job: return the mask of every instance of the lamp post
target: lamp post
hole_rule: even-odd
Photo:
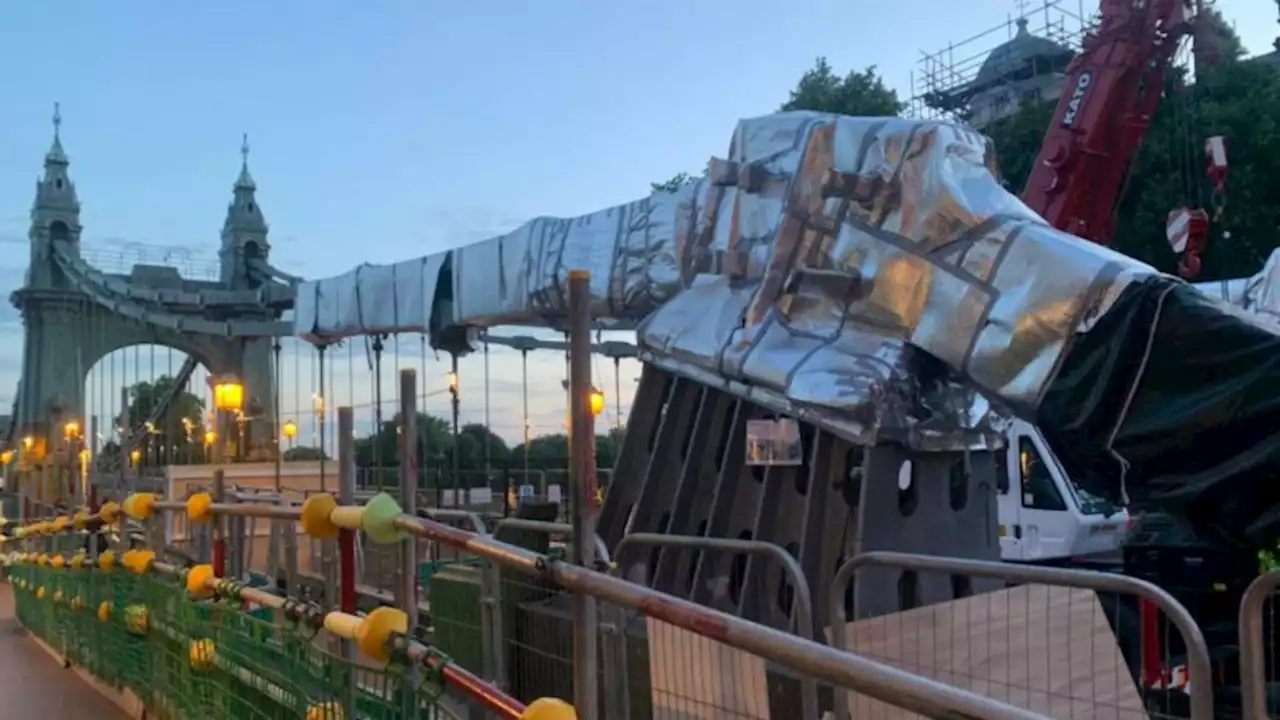
[[[188,417],[183,416],[181,420],[184,432],[185,445],[184,445],[186,457],[183,462],[191,462],[190,451],[190,447],[195,439],[194,437],[195,423]]]
[[[74,419],[63,423],[63,435],[67,445],[67,456],[69,460],[67,467],[69,476],[73,471],[78,475],[75,471],[75,465],[78,458],[78,442],[82,429],[79,421]],[[78,483],[69,477],[67,483],[71,502],[76,505],[82,505],[79,495]],[[58,483],[61,484],[61,473],[59,473]]]
[[[213,381],[213,389],[215,413],[215,432],[224,441],[215,447],[217,460],[222,462],[230,441],[229,434],[225,432],[228,417],[234,417],[241,412],[244,402],[244,387],[236,378],[229,376],[223,376]]]
[[[11,449],[7,449],[0,453],[0,462],[3,466],[4,488],[8,491],[12,491],[11,482],[11,466],[15,456],[15,452]]]
[[[233,376],[223,376],[212,381],[216,426],[216,432],[213,443],[215,466],[213,476],[214,496],[215,502],[225,502],[225,472],[223,467],[225,444],[227,440],[226,423],[231,414],[241,412],[244,402],[244,386]],[[214,535],[212,563],[216,574],[220,577],[225,576],[227,555],[225,518],[218,518],[215,522],[213,528]],[[220,437],[222,442],[216,442]]]
[[[82,506],[86,506],[90,504],[89,470],[91,457],[90,449],[82,447],[78,452],[80,483],[78,505]]]
[[[298,433],[298,425],[291,418],[282,425],[282,434],[286,440],[289,448],[292,449],[294,446],[295,439]]]
[[[452,482],[454,493],[453,499],[455,508],[461,508],[460,457],[460,449],[459,445],[460,433],[459,425],[460,415],[460,401],[458,367],[458,357],[456,353],[451,355],[452,362],[450,371],[447,375],[448,390],[451,396],[452,424],[452,438],[451,461]]]
[[[591,384],[587,397],[587,409],[592,422],[592,429],[588,436],[590,441],[589,449],[593,463],[592,467],[594,471],[595,443],[594,419],[602,414],[606,406],[606,397],[602,390]],[[573,412],[571,382],[566,379],[561,383],[568,394],[570,403],[566,411],[567,415],[565,424],[566,436],[566,450],[568,458],[572,463],[574,448],[575,434],[573,430]]]
[[[155,461],[154,452],[154,438],[158,431],[155,425],[149,420],[144,423],[144,432],[145,444],[144,459],[148,465]]]

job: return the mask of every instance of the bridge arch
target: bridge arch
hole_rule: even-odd
[[[140,463],[146,466],[208,462],[211,450],[204,443],[206,431],[211,430],[212,394],[208,384],[212,374],[206,362],[177,348],[158,344],[124,345],[105,354],[86,371],[84,404],[81,415],[84,419],[87,443],[93,452],[99,469],[115,469],[122,465],[125,447],[138,450]],[[153,422],[149,432],[143,426],[148,420]],[[172,402],[167,404],[171,391],[175,391]],[[163,403],[164,413],[156,412]]]
[[[185,333],[117,314],[73,291],[20,291],[26,341],[23,378],[18,397],[16,431],[49,441],[58,439],[61,426],[71,420],[86,422],[86,381],[92,368],[113,353],[135,346],[167,348],[192,358],[214,375],[234,375],[246,385],[246,400],[260,408],[271,419],[273,386],[269,340],[240,340],[201,334]]]

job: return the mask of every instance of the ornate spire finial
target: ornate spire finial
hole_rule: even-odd
[[[241,150],[242,160],[242,166],[247,168],[247,162],[250,150],[249,142],[247,133],[242,133],[242,140]]]
[[[54,111],[52,119],[54,131],[55,139],[60,138],[60,128],[62,121],[60,110],[60,102],[55,101],[54,106]]]
[[[1028,4],[1028,0],[1015,0],[1015,5],[1018,10],[1018,15],[1019,19],[1025,20],[1027,7],[1029,3]]]

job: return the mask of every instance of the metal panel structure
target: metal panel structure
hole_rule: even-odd
[[[855,553],[888,550],[999,561],[994,456],[986,452],[917,452],[896,445],[858,446],[806,423],[800,424],[804,458],[799,466],[753,466],[746,463],[746,421],[774,417],[771,412],[712,387],[645,365],[617,465],[599,520],[599,533],[611,550],[626,534],[644,532],[757,540],[777,544],[798,559],[811,589],[814,617],[826,618],[830,583],[838,566]],[[781,629],[792,629],[795,592],[781,569],[760,558],[672,548],[658,548],[620,558],[623,577],[644,582],[658,590]],[[871,617],[966,595],[977,590],[968,580],[878,568],[862,574],[846,599],[846,617]],[[769,674],[770,705],[778,717],[799,706],[799,682],[773,669]]]

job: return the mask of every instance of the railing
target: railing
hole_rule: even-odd
[[[301,503],[241,502],[215,469],[211,490],[180,499],[136,492],[118,506],[107,502],[95,516],[84,512],[19,528],[15,533],[30,555],[40,549],[46,564],[22,562],[23,582],[53,582],[68,566],[80,571],[84,564],[57,552],[51,542],[78,528],[91,533],[118,525],[121,512],[141,527],[151,550],[133,550],[121,558],[132,571],[133,585],[112,574],[88,571],[87,578],[104,578],[113,595],[111,627],[126,635],[139,613],[129,592],[173,586],[175,576],[186,586],[149,602],[174,615],[167,623],[158,613],[156,628],[180,625],[177,618],[197,617],[179,638],[198,639],[218,632],[215,617],[234,630],[282,647],[293,624],[339,637],[321,656],[291,645],[295,666],[273,656],[255,666],[248,654],[227,677],[276,679],[268,696],[291,709],[337,701],[349,718],[362,714],[366,700],[358,673],[364,661],[392,666],[399,683],[377,696],[422,706],[421,677],[435,677],[440,700],[473,709],[573,697],[585,717],[624,720],[668,715],[679,706],[710,717],[769,718],[775,689],[802,707],[806,718],[816,717],[814,685],[820,683],[900,709],[933,717],[1004,719],[1044,717],[985,696],[816,642],[807,602],[792,602],[800,634],[748,621],[614,576],[604,549],[586,553],[572,526],[518,519],[489,524],[468,511],[417,510],[414,466],[415,372],[401,372],[402,472],[399,501],[384,493],[357,503],[351,408],[339,408],[339,495],[312,494]],[[291,583],[288,598],[246,586],[253,564],[245,537],[253,523],[266,521],[281,530],[292,525],[321,546],[321,593],[301,599]],[[357,607],[361,540],[371,548],[393,548],[395,572],[388,573],[390,607],[371,607],[362,620]],[[244,610],[221,606],[213,615],[198,616],[210,588],[219,599],[258,604],[276,615],[258,625],[241,619]],[[729,543],[724,547],[773,555],[791,575],[792,592],[808,590],[793,563],[764,545]],[[162,556],[179,533],[192,540],[174,557],[191,557],[197,565],[186,570]],[[589,568],[568,562],[556,537],[590,561]],[[296,668],[297,679],[271,674],[270,664]],[[59,609],[53,615],[65,643],[68,617]],[[203,691],[180,686],[175,702]],[[22,601],[33,609],[43,600],[37,592]],[[319,677],[300,674],[307,667],[326,668]],[[629,542],[680,543],[642,536]],[[445,521],[493,531],[493,535],[457,527]],[[227,648],[241,648],[243,638],[228,637]],[[698,540],[709,549],[721,541]]]
[[[1270,685],[1268,671],[1274,674],[1280,666],[1276,656],[1275,592],[1280,586],[1280,571],[1272,570],[1259,576],[1246,589],[1242,598],[1238,621],[1239,641],[1241,655],[1240,664],[1242,707],[1246,720],[1263,720],[1277,716],[1268,690]],[[1269,607],[1271,611],[1269,618],[1264,617]]]
[[[760,556],[774,561],[782,570],[795,594],[791,602],[795,633],[800,637],[821,642],[821,638],[816,635],[812,613],[813,604],[810,589],[799,564],[795,558],[780,546],[762,541],[696,536],[665,535],[649,533],[634,533],[623,537],[616,549],[616,557],[625,577],[645,585],[650,562],[627,565],[622,560],[627,549],[646,546],[652,549],[677,548],[751,556]],[[801,705],[803,717],[819,717],[817,685],[811,677],[801,679]]]
[[[828,603],[832,645],[1008,701],[1056,717],[1128,716],[1152,711],[1154,717],[1186,717],[1167,708],[1164,712],[1144,707],[1143,688],[1136,687],[1125,663],[1118,597],[1114,608],[1105,606],[1100,592],[1151,602],[1177,629],[1185,644],[1191,719],[1204,720],[1214,717],[1210,659],[1205,639],[1189,612],[1166,591],[1148,582],[1119,574],[887,552],[868,552],[846,561],[835,574]],[[897,571],[897,577],[878,576],[864,580],[899,589],[900,596],[918,595],[925,576],[946,577],[955,602],[926,606],[880,618],[858,619],[870,614],[853,602],[852,624],[846,617],[849,583],[861,571]],[[850,719],[851,701],[847,693],[835,693],[836,720]],[[974,589],[971,579],[993,580],[1007,587]],[[1075,694],[1077,684],[1090,688],[1088,697]],[[866,711],[868,702],[856,698],[857,710]],[[1002,639],[1007,644],[1002,653],[994,648]]]
[[[519,707],[522,688],[555,686],[554,678],[508,676],[508,691],[487,679],[497,668],[471,669],[475,660],[449,650],[478,646],[474,638],[439,625],[448,618],[447,597],[429,596],[437,626],[431,630],[431,646],[420,643],[412,629],[417,618],[398,609],[382,608],[362,618],[347,611],[325,612],[321,604],[292,601],[220,577],[211,564],[183,570],[157,559],[154,552],[134,550],[117,559],[132,572],[107,574],[100,558],[97,571],[84,571],[84,557],[45,553],[33,566],[30,555],[20,558],[18,579],[23,591],[24,622],[71,648],[80,632],[61,630],[89,605],[94,578],[104,580],[113,597],[107,621],[119,641],[132,632],[168,648],[150,653],[149,671],[170,673],[175,679],[164,698],[154,696],[164,686],[153,682],[152,702],[214,703],[248,691],[241,687],[217,696],[179,679],[217,671],[224,687],[231,677],[256,683],[249,688],[277,706],[319,712],[338,707],[359,709],[378,698],[423,704],[422,683],[406,681],[416,672],[433,673],[433,690],[453,686],[475,703],[479,693],[495,697],[483,707]],[[624,645],[632,622],[648,623],[651,649],[677,632],[684,639],[701,639],[701,654],[677,659],[692,674],[709,670],[688,663],[737,651],[739,659],[786,668],[795,675],[845,688],[911,711],[937,717],[1036,718],[1040,716],[793,635],[680,600],[592,569],[575,566],[554,557],[402,512],[390,496],[378,496],[364,506],[340,505],[328,495],[315,495],[301,507],[213,502],[211,495],[198,494],[181,503],[143,494],[129,497],[123,505],[129,517],[154,527],[169,512],[218,528],[220,518],[248,517],[299,522],[309,535],[330,539],[355,531],[411,552],[416,544],[400,542],[405,536],[423,539],[475,558],[491,572],[502,574],[499,594],[542,586],[587,595],[602,603],[603,631],[614,633],[614,642],[601,642],[604,674],[588,674],[591,681],[609,683],[603,718],[644,717],[635,711],[639,699],[654,700],[652,687],[644,698],[615,692],[620,684],[636,690]],[[107,524],[117,510],[108,505],[101,514],[43,523],[18,534],[27,543],[40,543],[76,525],[92,530]],[[287,623],[325,630],[346,642],[347,658],[340,647],[315,656],[286,637]],[[210,590],[226,601],[257,603],[288,623],[244,619],[241,610],[222,608],[200,618],[198,609]],[[367,682],[357,678],[363,667],[349,657],[352,639],[365,659],[405,668]],[[509,639],[529,652],[544,652],[559,632],[526,632]],[[268,639],[269,648],[287,648],[265,659],[251,657],[245,638]],[[503,601],[478,597],[479,602],[454,601],[462,609],[504,609]],[[303,668],[325,667],[318,683],[303,688]],[[756,706],[734,714],[739,717],[770,717],[756,698]],[[59,585],[56,604],[54,583],[84,577],[90,589]],[[479,648],[501,644],[490,623],[490,638],[480,638]],[[139,604],[146,605],[147,629],[141,627]],[[287,665],[278,653],[294,653],[295,665]],[[562,526],[518,528],[562,532]],[[92,649],[76,648],[81,657],[92,657]],[[581,679],[581,663],[567,669]],[[525,624],[524,630],[538,630],[537,622]],[[518,671],[539,671],[535,663]],[[187,667],[173,667],[185,656]],[[181,579],[181,587],[163,578]]]

